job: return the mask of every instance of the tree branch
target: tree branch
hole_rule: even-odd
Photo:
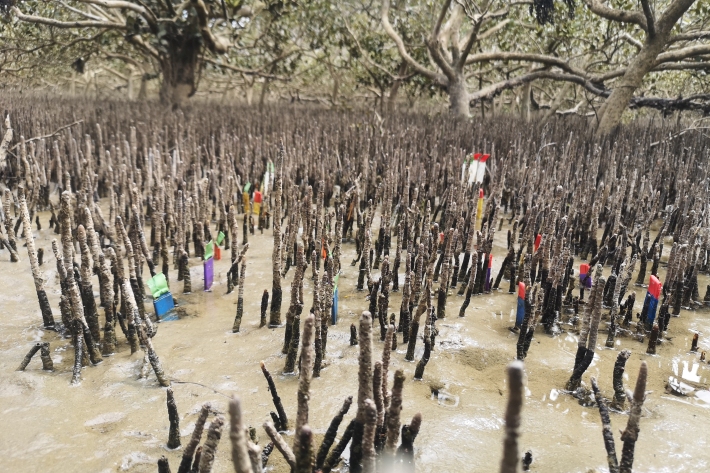
[[[130,77],[120,73],[109,66],[103,65],[102,68],[106,71],[125,81],[128,81]]]
[[[557,57],[540,54],[535,54],[511,52],[498,52],[494,53],[482,53],[470,56],[465,64],[471,64],[483,62],[498,61],[512,61],[533,62],[557,67],[562,70],[582,77],[588,76],[586,72],[571,65],[566,61]]]
[[[368,53],[361,45],[358,38],[355,34],[351,29],[347,21],[345,21],[345,25],[348,32],[351,36],[355,42],[357,47],[360,52],[361,56],[366,64],[365,68],[369,70],[367,66],[373,67],[379,70],[383,73],[387,75],[394,81],[403,81],[411,78],[414,74],[410,74],[406,76],[401,76],[395,75],[386,69],[386,68],[370,58]],[[373,77],[374,80],[374,74]]]
[[[505,90],[513,89],[534,81],[544,79],[548,79],[557,81],[570,82],[577,84],[583,87],[596,95],[606,97],[612,93],[608,90],[600,88],[595,84],[583,77],[546,70],[539,70],[539,69],[514,78],[498,82],[485,87],[471,94],[469,98],[472,106],[479,100],[495,97]]]
[[[655,22],[651,8],[648,0],[640,0],[642,5],[643,12],[646,19],[647,33],[650,38],[652,38],[656,35],[655,28]]]
[[[708,69],[708,62],[704,61],[690,62],[683,62],[684,59],[695,58],[703,55],[710,54],[710,45],[698,45],[659,54],[656,59],[655,64],[651,72],[656,72],[676,70],[704,70]],[[592,75],[589,79],[595,83],[601,83],[624,76],[627,71],[626,66],[603,74]]]
[[[710,44],[697,44],[699,45],[689,46],[684,48],[676,49],[659,54],[656,61],[656,64],[677,61],[700,56],[710,54]]]
[[[485,13],[478,18],[478,19],[474,21],[470,32],[462,51],[460,59],[456,66],[457,69],[461,70],[464,66],[474,44],[479,39],[478,34],[483,23],[485,19]],[[494,27],[487,30],[489,31],[496,27]],[[504,24],[506,22],[501,22]]]
[[[478,35],[478,40],[484,40],[495,34],[501,30],[509,24],[514,23],[510,19],[506,19],[489,28]]]
[[[629,12],[610,8],[604,5],[597,0],[584,0],[590,10],[597,15],[603,18],[616,22],[636,24],[645,31],[647,31],[646,17],[642,13],[637,11]]]
[[[446,0],[443,5],[439,16],[432,29],[427,45],[432,58],[436,64],[443,72],[446,77],[451,81],[453,81],[456,75],[454,68],[449,63],[443,55],[441,47],[441,41],[440,34],[442,24],[451,3],[451,0]],[[447,25],[447,30],[452,27],[456,27],[455,23],[458,21],[453,15],[452,17]],[[461,14],[458,10],[454,15]],[[458,48],[457,44],[454,48]]]
[[[58,2],[66,9],[72,12],[94,21],[103,21],[105,20],[100,17],[73,7],[67,4],[63,1]]]
[[[680,33],[671,37],[667,43],[672,43],[684,41],[693,41],[702,39],[706,39],[710,38],[710,31],[700,31]]]
[[[443,86],[448,86],[448,81],[446,77],[431,71],[419,63],[406,51],[406,48],[402,39],[396,32],[389,21],[388,15],[390,4],[389,0],[382,0],[381,17],[381,21],[386,33],[395,43],[401,57],[419,74]]]
[[[126,36],[126,41],[127,41],[135,46],[145,54],[150,56],[159,61],[161,60],[160,53],[154,48],[148,44],[144,42],[141,36],[137,35]]]
[[[110,9],[124,9],[133,11],[139,14],[143,17],[150,23],[157,24],[157,19],[152,11],[142,6],[127,1],[113,0],[77,0],[83,3],[91,4]]]
[[[128,64],[132,65],[143,72],[145,72],[143,65],[134,59],[126,55],[118,54],[114,53],[104,52],[104,56],[108,59],[116,59],[124,62]]]
[[[659,32],[663,32],[665,34],[669,34],[673,27],[684,13],[694,4],[696,0],[673,0],[660,17],[656,24],[656,28]]]
[[[710,94],[698,94],[685,98],[669,99],[654,97],[635,97],[630,101],[629,108],[652,108],[664,111],[673,111],[678,110],[687,111],[691,110],[698,111],[705,113],[710,113]]]
[[[247,75],[251,75],[268,79],[273,80],[277,80],[286,82],[290,81],[290,78],[266,73],[257,70],[245,69],[234,66],[227,64],[223,64],[209,58],[204,59],[205,62],[216,66],[225,68],[235,72],[238,72]]]
[[[626,32],[623,32],[620,36],[621,38],[629,44],[633,46],[638,50],[639,50],[643,47],[643,43]]]
[[[218,54],[223,54],[227,52],[228,46],[225,42],[215,36],[212,32],[209,26],[208,17],[209,17],[206,5],[203,0],[191,0],[191,4],[196,11],[201,35],[204,40],[206,45],[211,52]]]
[[[67,125],[61,127],[52,133],[45,135],[34,137],[24,140],[24,144],[35,141],[44,139],[49,138],[56,135],[65,129],[69,128],[80,123],[83,123],[85,120],[81,119]],[[21,142],[14,145],[10,150],[10,152],[14,150],[22,144]]]
[[[16,18],[20,21],[31,23],[42,24],[64,29],[81,28],[106,28],[122,30],[126,30],[127,28],[125,24],[114,23],[99,21],[61,21],[48,18],[31,15],[26,15],[16,6],[12,7],[12,11]]]

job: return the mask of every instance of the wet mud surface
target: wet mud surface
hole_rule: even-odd
[[[142,350],[132,355],[124,335],[117,329],[118,351],[98,365],[83,368],[81,385],[70,386],[73,349],[69,340],[43,328],[25,247],[19,249],[20,263],[10,263],[8,251],[0,252],[0,445],[4,471],[83,472],[154,472],[159,457],[166,454],[175,472],[183,451],[166,449],[169,428],[165,388],[160,388],[152,371],[147,379],[138,379],[143,361]],[[190,258],[193,293],[184,295],[173,266],[168,277],[181,315],[178,320],[160,323],[153,344],[172,383],[179,414],[183,447],[188,441],[201,405],[209,400],[219,412],[226,413],[228,400],[233,394],[241,398],[246,423],[257,428],[261,446],[269,441],[261,426],[274,408],[259,363],[262,359],[273,375],[288,416],[295,419],[297,376],[282,374],[285,358],[281,351],[285,329],[259,328],[262,290],[271,290],[271,229],[262,234],[250,235],[244,296],[244,316],[239,334],[231,331],[237,305],[237,290],[226,295],[230,252],[223,249],[221,261],[215,261],[215,284],[210,292],[203,292],[203,266],[197,258]],[[497,471],[500,464],[507,388],[505,366],[515,358],[517,334],[510,331],[517,296],[508,294],[505,279],[500,291],[474,297],[463,319],[456,316],[463,300],[452,288],[445,319],[437,321],[436,345],[421,382],[413,380],[415,363],[405,362],[401,333],[390,366],[390,387],[395,370],[402,367],[406,376],[402,417],[404,423],[419,411],[423,416],[422,429],[414,444],[417,472]],[[632,389],[642,359],[649,364],[649,381],[633,471],[646,472],[703,471],[710,465],[710,451],[704,427],[710,417],[709,364],[699,362],[700,351],[709,350],[710,312],[702,307],[698,310],[682,310],[679,318],[672,318],[667,336],[654,355],[646,355],[646,344],[620,335],[613,349],[605,348],[606,325],[603,320],[594,360],[582,379],[588,387],[590,375],[596,377],[606,398],[612,397],[612,369],[619,350],[628,349],[633,353],[626,364],[625,385]],[[520,442],[522,451],[532,450],[534,458],[531,471],[566,472],[606,471],[606,458],[598,409],[583,406],[563,389],[572,371],[578,336],[572,330],[553,337],[538,328],[525,361],[526,387]],[[356,253],[354,243],[343,244],[338,325],[329,327],[327,349],[321,377],[313,380],[309,423],[319,438],[347,396],[357,396],[357,349],[349,345],[350,326],[368,306],[367,293],[356,291],[357,267],[349,266]],[[50,242],[56,235],[47,227],[48,213],[40,213],[43,230],[33,228],[38,248],[43,248],[46,289],[56,320],[60,320],[58,306],[60,290]],[[31,346],[38,341],[49,342],[55,372],[43,372],[38,355],[22,373],[14,371]],[[232,471],[229,442],[225,436],[220,444],[214,468],[215,473]],[[493,274],[497,274],[505,252],[505,231],[496,234]],[[617,446],[628,416],[612,411],[611,420]],[[671,376],[692,390],[685,396],[670,395],[665,386]],[[276,451],[269,460],[268,471],[285,472],[289,469]],[[283,282],[282,320],[288,307],[292,268]],[[312,290],[311,267],[306,270],[304,298],[309,308]],[[629,291],[636,291],[636,312],[640,312],[646,289],[630,284]],[[401,292],[391,293],[389,312],[399,314]],[[688,351],[695,332],[701,333],[698,353]],[[698,277],[701,297],[709,280],[703,273]],[[669,246],[665,245],[660,274],[663,281]],[[382,353],[379,330],[375,330],[375,353]],[[424,348],[420,339],[414,359],[419,360]],[[94,289],[98,304],[98,278],[94,276]],[[146,298],[146,309],[152,314],[152,301]]]

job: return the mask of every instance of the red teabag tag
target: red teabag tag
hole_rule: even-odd
[[[525,313],[525,294],[526,290],[524,282],[520,282],[518,285],[518,295],[516,317],[516,326],[519,327],[522,325],[524,319]]]
[[[484,285],[484,290],[485,292],[489,292],[491,288],[491,270],[492,268],[493,254],[489,255],[489,260],[487,269],[486,269]]]
[[[582,286],[588,289],[592,287],[592,276],[589,274],[590,268],[589,264],[580,264],[580,273],[579,278]]]
[[[658,300],[660,296],[662,285],[656,276],[651,275],[649,282],[648,291],[654,298]]]

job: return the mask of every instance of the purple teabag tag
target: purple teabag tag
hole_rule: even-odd
[[[212,288],[214,273],[214,261],[211,257],[203,262],[204,272],[204,290],[208,291]]]

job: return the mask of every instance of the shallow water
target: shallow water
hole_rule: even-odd
[[[152,373],[147,380],[138,379],[143,358],[141,350],[132,355],[123,335],[117,326],[118,352],[98,365],[83,368],[81,385],[70,386],[73,351],[69,341],[43,329],[25,248],[20,248],[21,263],[12,264],[6,251],[0,252],[0,406],[4,428],[0,430],[0,450],[6,471],[82,472],[155,471],[157,459],[165,454],[176,472],[182,450],[167,451],[168,419],[164,391]],[[215,283],[211,292],[202,292],[202,266],[197,258],[190,258],[193,293],[185,296],[172,266],[169,273],[173,295],[189,316],[161,324],[153,342],[167,375],[171,378],[179,412],[183,446],[188,442],[200,406],[208,401],[225,413],[230,395],[242,398],[245,422],[257,428],[262,446],[269,441],[261,426],[274,408],[258,362],[263,359],[272,373],[292,426],[295,419],[297,377],[281,375],[286,358],[281,353],[284,329],[258,328],[262,290],[271,290],[271,234],[270,230],[250,236],[241,333],[231,334],[238,292],[226,295],[226,272],[229,266],[229,250],[215,264]],[[389,384],[396,368],[406,371],[402,422],[421,412],[424,418],[421,431],[415,442],[417,471],[494,471],[499,468],[507,394],[505,366],[515,358],[517,335],[509,331],[516,297],[507,293],[508,282],[502,282],[505,291],[474,297],[464,319],[457,316],[463,297],[453,294],[448,297],[447,318],[436,323],[440,331],[422,381],[412,381],[415,364],[404,361],[404,344],[392,355]],[[625,376],[627,387],[633,389],[641,360],[649,363],[647,394],[634,463],[634,471],[659,472],[702,470],[710,465],[707,436],[702,433],[709,415],[708,364],[698,362],[700,352],[710,348],[705,335],[710,333],[708,310],[682,310],[680,318],[671,318],[667,340],[657,348],[657,356],[645,355],[646,345],[621,336],[613,350],[602,347],[607,335],[600,333],[595,360],[583,378],[586,385],[594,375],[607,398],[613,395],[611,375],[618,350],[631,349]],[[527,386],[520,441],[521,451],[533,450],[532,472],[585,472],[590,469],[607,470],[598,409],[583,407],[563,390],[573,366],[577,334],[564,333],[553,338],[537,330],[525,364]],[[368,306],[365,293],[356,291],[357,269],[349,265],[355,254],[354,244],[344,244],[338,325],[329,327],[327,353],[320,379],[313,379],[309,425],[321,435],[347,395],[357,396],[357,349],[349,345],[349,327]],[[43,230],[33,228],[38,248],[45,248],[44,271],[48,296],[58,321],[59,286],[50,242],[55,233],[47,228],[48,214],[40,213]],[[34,341],[50,341],[55,372],[43,372],[37,354],[24,373],[14,371]],[[232,472],[228,436],[223,435],[213,472]],[[686,398],[667,393],[664,387],[671,375],[694,389]],[[505,252],[505,231],[497,233],[493,274],[497,274]],[[611,422],[620,455],[619,431],[625,428],[627,415],[611,413]],[[276,450],[268,461],[271,472],[289,471]],[[283,282],[282,320],[288,307],[292,269]],[[308,308],[312,299],[311,268],[306,271],[304,298]],[[401,293],[391,293],[389,312],[399,313]],[[637,294],[635,312],[640,312],[646,289],[630,285]],[[700,332],[699,353],[688,352],[694,331]],[[378,327],[375,331],[375,353],[382,353]],[[709,278],[699,275],[701,297]],[[422,356],[423,342],[417,342],[416,361]],[[98,297],[98,279],[94,277],[94,291]],[[152,313],[151,300],[146,300],[146,309]],[[346,419],[355,415],[354,405]]]

